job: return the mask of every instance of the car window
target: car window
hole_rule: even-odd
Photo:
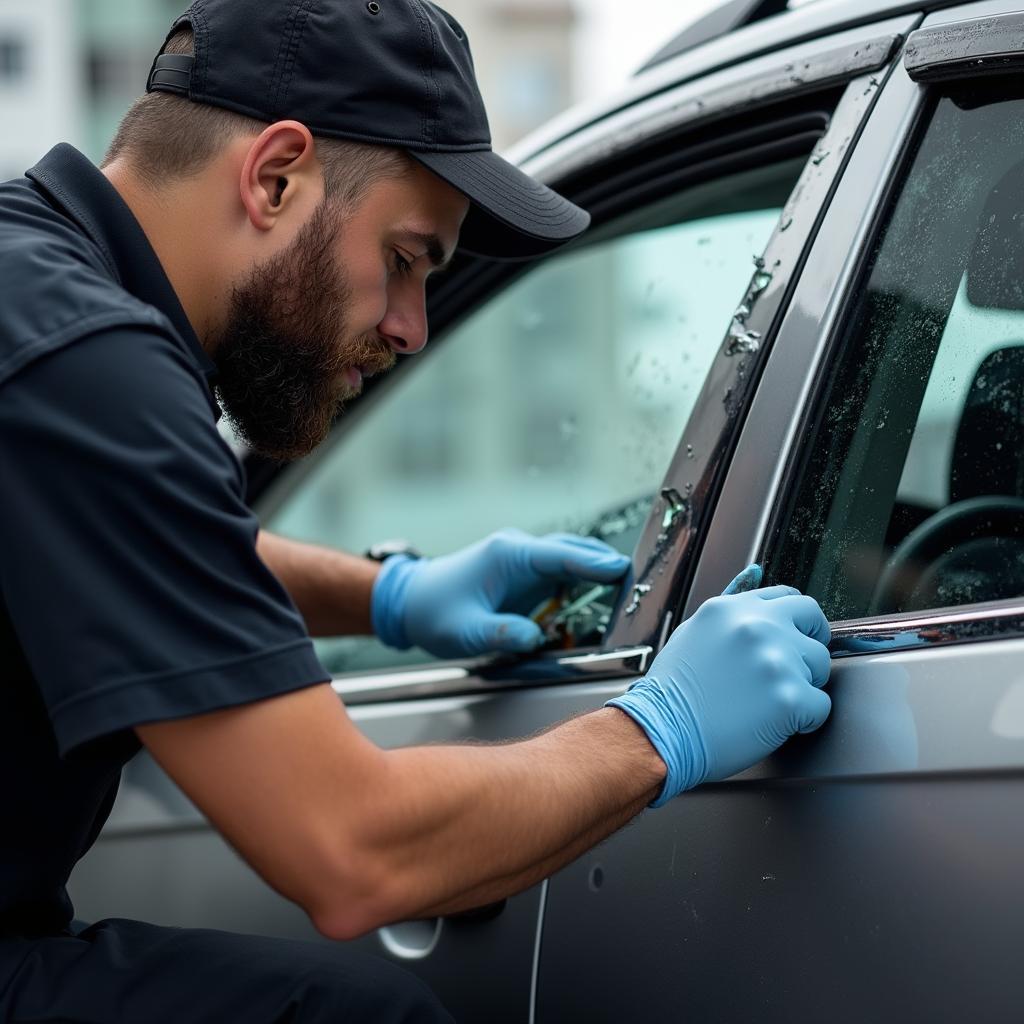
[[[810,431],[799,481],[767,561],[772,580],[791,582],[819,599],[831,619],[847,619],[1005,599],[1024,593],[1024,163],[1024,99],[998,99],[989,84],[935,100],[934,113],[875,254],[834,365],[828,369],[825,399]]]
[[[367,398],[368,406],[276,509],[267,526],[288,536],[359,552],[384,539],[404,538],[428,556],[452,551],[506,525],[537,533],[570,529],[600,536],[626,553],[631,552],[716,351],[802,165],[792,161],[778,167],[739,175],[686,191],[619,220],[587,247],[551,258],[505,288],[427,350],[393,385]],[[334,673],[428,661],[424,651],[392,652],[366,637],[319,641],[323,661]],[[614,593],[597,595],[574,639],[596,642],[614,602]]]

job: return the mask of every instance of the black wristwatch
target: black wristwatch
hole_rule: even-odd
[[[411,558],[418,559],[424,557],[410,542],[400,539],[395,539],[374,543],[364,553],[364,557],[381,563],[393,555],[404,554]]]

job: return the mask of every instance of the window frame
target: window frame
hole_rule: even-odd
[[[727,481],[714,534],[704,550],[685,613],[693,612],[728,565],[739,562],[765,560],[775,547],[801,477],[808,442],[823,411],[836,358],[859,303],[859,295],[879,239],[888,224],[922,138],[930,125],[939,86],[915,83],[901,59],[894,68],[852,158],[794,298],[794,306],[783,325],[777,350],[768,366]],[[831,655],[836,658],[1024,636],[1024,598],[866,617],[832,623]],[[975,43],[992,22],[967,7],[936,14],[923,23],[926,28],[962,20],[962,37]],[[778,459],[772,467],[763,467],[765,438],[777,438]]]
[[[340,675],[335,688],[349,701],[365,702],[472,692],[480,680],[490,689],[555,684],[577,677],[580,663],[607,679],[641,673],[674,616],[693,567],[692,563],[747,406],[806,253],[840,177],[847,143],[857,134],[874,98],[873,75],[889,64],[909,21],[892,20],[774,53],[663,94],[544,152],[525,169],[591,209],[596,230],[642,200],[653,203],[671,192],[749,167],[752,153],[762,164],[807,155],[807,164],[769,246],[772,260],[781,260],[769,286],[754,284],[760,270],[752,264],[751,299],[757,300],[747,326],[764,334],[758,353],[729,352],[731,335],[727,334],[662,486],[684,492],[688,481],[698,480],[689,497],[690,519],[666,547],[659,539],[666,509],[656,501],[634,558],[639,577],[663,558],[669,569],[652,577],[652,589],[633,615],[625,615],[621,604],[601,648],[575,650],[567,657],[547,652],[525,659],[494,658]],[[440,339],[524,268],[461,258],[429,296],[430,316]],[[358,402],[316,455],[273,479],[261,481],[259,463],[248,463],[252,497],[265,518],[359,419]],[[816,132],[803,120],[796,151],[791,136],[771,146],[772,135],[809,112],[820,114]],[[835,147],[835,159],[810,159],[823,138]],[[372,387],[393,386],[406,364]],[[798,61],[806,65],[806,79],[792,73]],[[688,453],[692,437],[701,442],[692,459]],[[606,159],[594,161],[595,147],[601,147]]]

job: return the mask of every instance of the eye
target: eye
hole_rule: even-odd
[[[404,276],[410,274],[412,270],[412,261],[405,256],[401,251],[397,249],[392,250],[394,266],[394,272]]]

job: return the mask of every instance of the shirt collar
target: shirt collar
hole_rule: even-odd
[[[184,341],[211,388],[218,369],[200,343],[160,262],[141,226],[128,206],[107,178],[82,154],[72,146],[63,143],[56,146],[26,174],[44,190],[51,202],[73,219],[101,251],[114,279],[136,298],[154,307],[167,316]]]

